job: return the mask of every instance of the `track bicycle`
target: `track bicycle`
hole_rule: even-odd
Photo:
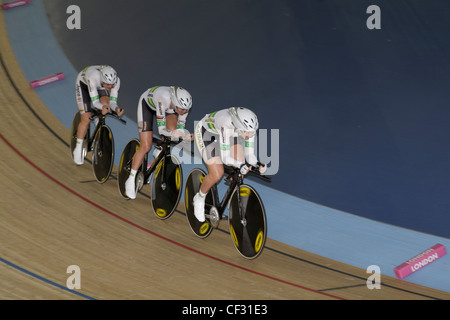
[[[157,217],[163,220],[169,218],[177,208],[181,196],[183,175],[182,172],[182,167],[178,158],[170,153],[171,144],[179,144],[182,141],[173,141],[168,137],[162,137],[162,139],[153,138],[153,142],[161,151],[154,161],[148,166],[148,153],[145,155],[144,160],[136,175],[136,192],[140,191],[146,183],[151,184],[151,202],[152,208]],[[133,156],[140,147],[140,143],[138,139],[131,139],[124,148],[120,159],[118,181],[119,192],[125,199],[129,199],[126,194],[125,183],[130,174]]]
[[[106,182],[110,176],[113,167],[114,159],[114,139],[112,131],[105,121],[106,117],[113,117],[123,124],[127,124],[125,120],[120,118],[114,110],[104,116],[100,110],[92,109],[91,121],[98,120],[91,135],[91,125],[89,125],[82,147],[82,155],[84,159],[89,151],[93,151],[92,158],[92,163],[95,179],[102,184]],[[73,152],[76,146],[77,140],[77,134],[78,126],[81,120],[81,115],[79,110],[75,115],[72,122],[70,151],[73,161]]]
[[[216,184],[214,185],[208,193],[205,200],[205,214],[206,220],[202,223],[194,216],[194,206],[193,199],[195,195],[199,190],[204,177],[207,175],[201,168],[195,168],[190,172],[186,181],[185,190],[185,203],[187,219],[191,229],[198,237],[205,238],[209,236],[213,230],[218,227],[220,220],[227,219],[229,223],[230,234],[235,247],[244,258],[253,259],[260,255],[264,247],[267,234],[267,226],[265,210],[261,199],[259,195],[253,187],[243,182],[245,176],[249,175],[258,177],[270,183],[270,178],[260,174],[258,168],[253,168],[244,176],[240,173],[240,169],[228,166],[224,166],[225,172],[228,175],[224,182],[229,186],[220,202]],[[223,214],[228,207],[228,218]]]

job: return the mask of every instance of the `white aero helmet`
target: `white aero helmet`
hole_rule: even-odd
[[[185,89],[181,87],[175,86],[171,86],[170,89],[170,96],[173,106],[188,110],[191,108],[192,104],[192,98],[189,92]]]
[[[247,108],[239,107],[233,107],[228,109],[228,112],[231,117],[233,123],[235,127],[239,130],[251,132],[256,132],[259,126],[258,119],[255,113]]]
[[[101,81],[104,83],[113,85],[117,83],[117,74],[115,70],[111,67],[107,65],[103,65],[100,69],[101,77]]]

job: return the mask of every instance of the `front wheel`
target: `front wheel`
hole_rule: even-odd
[[[181,196],[182,188],[182,181],[183,177],[181,165],[177,157],[171,154],[167,154],[164,160],[159,162],[153,175],[152,182],[152,199],[151,201],[153,210],[157,217],[163,220],[169,218],[177,208]]]
[[[103,183],[107,181],[110,176],[113,167],[114,159],[114,140],[113,135],[111,130],[108,126],[104,125],[97,131],[94,141],[92,160],[94,175],[99,183]]]
[[[213,229],[207,218],[205,222],[201,222],[195,217],[194,212],[194,206],[193,199],[199,190],[204,178],[206,174],[202,169],[196,168],[190,172],[186,181],[185,188],[185,201],[186,215],[189,225],[191,229],[197,236],[201,238],[205,238],[209,236]],[[213,202],[211,192],[209,192],[205,200],[205,209],[212,206]]]
[[[244,184],[235,189],[229,202],[229,224],[231,237],[236,248],[242,256],[248,259],[253,259],[259,256],[264,248],[267,232],[266,216],[263,204],[258,194],[254,188],[248,185]]]
[[[130,174],[132,163],[133,157],[139,148],[140,147],[140,143],[138,139],[131,139],[124,148],[123,152],[122,152],[119,164],[118,173],[118,185],[119,191],[123,198],[129,199],[126,193],[125,183],[128,178]],[[143,169],[146,164],[146,156],[142,165],[139,171],[143,173]]]

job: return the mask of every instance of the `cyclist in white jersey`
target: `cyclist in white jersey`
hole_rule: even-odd
[[[205,203],[205,198],[210,189],[223,178],[224,170],[223,164],[239,168],[242,174],[246,174],[251,168],[258,166],[258,162],[255,152],[254,144],[256,132],[259,126],[257,116],[250,110],[246,108],[236,107],[222,110],[208,114],[198,123],[195,129],[195,139],[196,145],[208,169],[208,173],[203,180],[199,191],[194,197],[194,213],[197,219],[201,222],[205,221],[205,215],[204,211]],[[266,165],[260,165],[259,170],[262,175],[266,170]]]
[[[77,143],[73,153],[74,162],[78,165],[84,164],[84,158],[82,154],[82,145],[88,129],[92,110],[92,106],[96,109],[101,110],[103,115],[109,113],[111,109],[116,111],[119,117],[124,114],[124,110],[118,107],[117,102],[120,85],[120,81],[115,70],[111,67],[106,65],[96,65],[87,67],[78,74],[76,81],[76,95],[77,105],[81,115],[81,120],[77,130]]]
[[[193,134],[186,133],[185,127],[188,114],[192,104],[192,97],[186,89],[176,86],[156,86],[146,90],[141,96],[139,100],[137,112],[137,118],[140,141],[140,147],[136,152],[133,158],[130,175],[125,184],[125,191],[128,198],[132,199],[136,199],[136,192],[135,179],[137,171],[142,164],[145,156],[150,150],[152,146],[153,136],[153,119],[156,118],[159,136],[165,136],[170,137],[175,140],[181,139],[189,141],[193,139]],[[160,151],[159,149],[155,149],[153,156],[156,158]]]

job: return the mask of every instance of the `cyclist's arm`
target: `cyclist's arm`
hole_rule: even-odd
[[[160,108],[157,108],[156,121],[157,119],[158,131],[160,135],[162,135],[176,139],[177,139],[184,135],[185,133],[185,126],[186,122],[187,114],[180,116],[181,115],[178,116],[177,125],[177,129],[175,130],[169,130],[166,126],[166,114],[164,110],[160,110]],[[181,132],[176,132],[179,130]]]
[[[240,168],[244,163],[239,161],[233,157],[231,155],[231,147],[230,142],[232,137],[233,129],[222,128],[220,131],[219,135],[220,143],[221,159],[224,164],[228,166],[232,166],[238,168]]]
[[[255,140],[255,135],[244,142],[244,147],[245,157],[248,163],[252,166],[257,166],[258,160],[255,154],[255,146],[254,148]]]
[[[100,98],[96,85],[90,81],[88,81],[89,93],[89,94],[91,98],[92,104],[95,109],[102,110],[103,105],[100,101]]]
[[[166,109],[159,105],[156,109],[156,120],[158,128],[158,132],[160,136],[172,137],[171,136],[172,134],[172,130],[169,130],[166,126]]]
[[[177,129],[180,129],[184,131],[186,127],[186,120],[189,113],[188,111],[186,114],[182,115],[178,115],[177,125]]]
[[[118,94],[120,87],[120,80],[118,77],[117,82],[115,85],[111,90],[110,95],[110,106],[111,110],[115,110],[117,108],[118,104],[117,105],[118,98]]]
[[[166,118],[165,116],[161,117],[157,115],[156,118],[158,127],[158,131],[161,136],[171,137],[172,133],[172,131],[167,128],[166,125]]]

